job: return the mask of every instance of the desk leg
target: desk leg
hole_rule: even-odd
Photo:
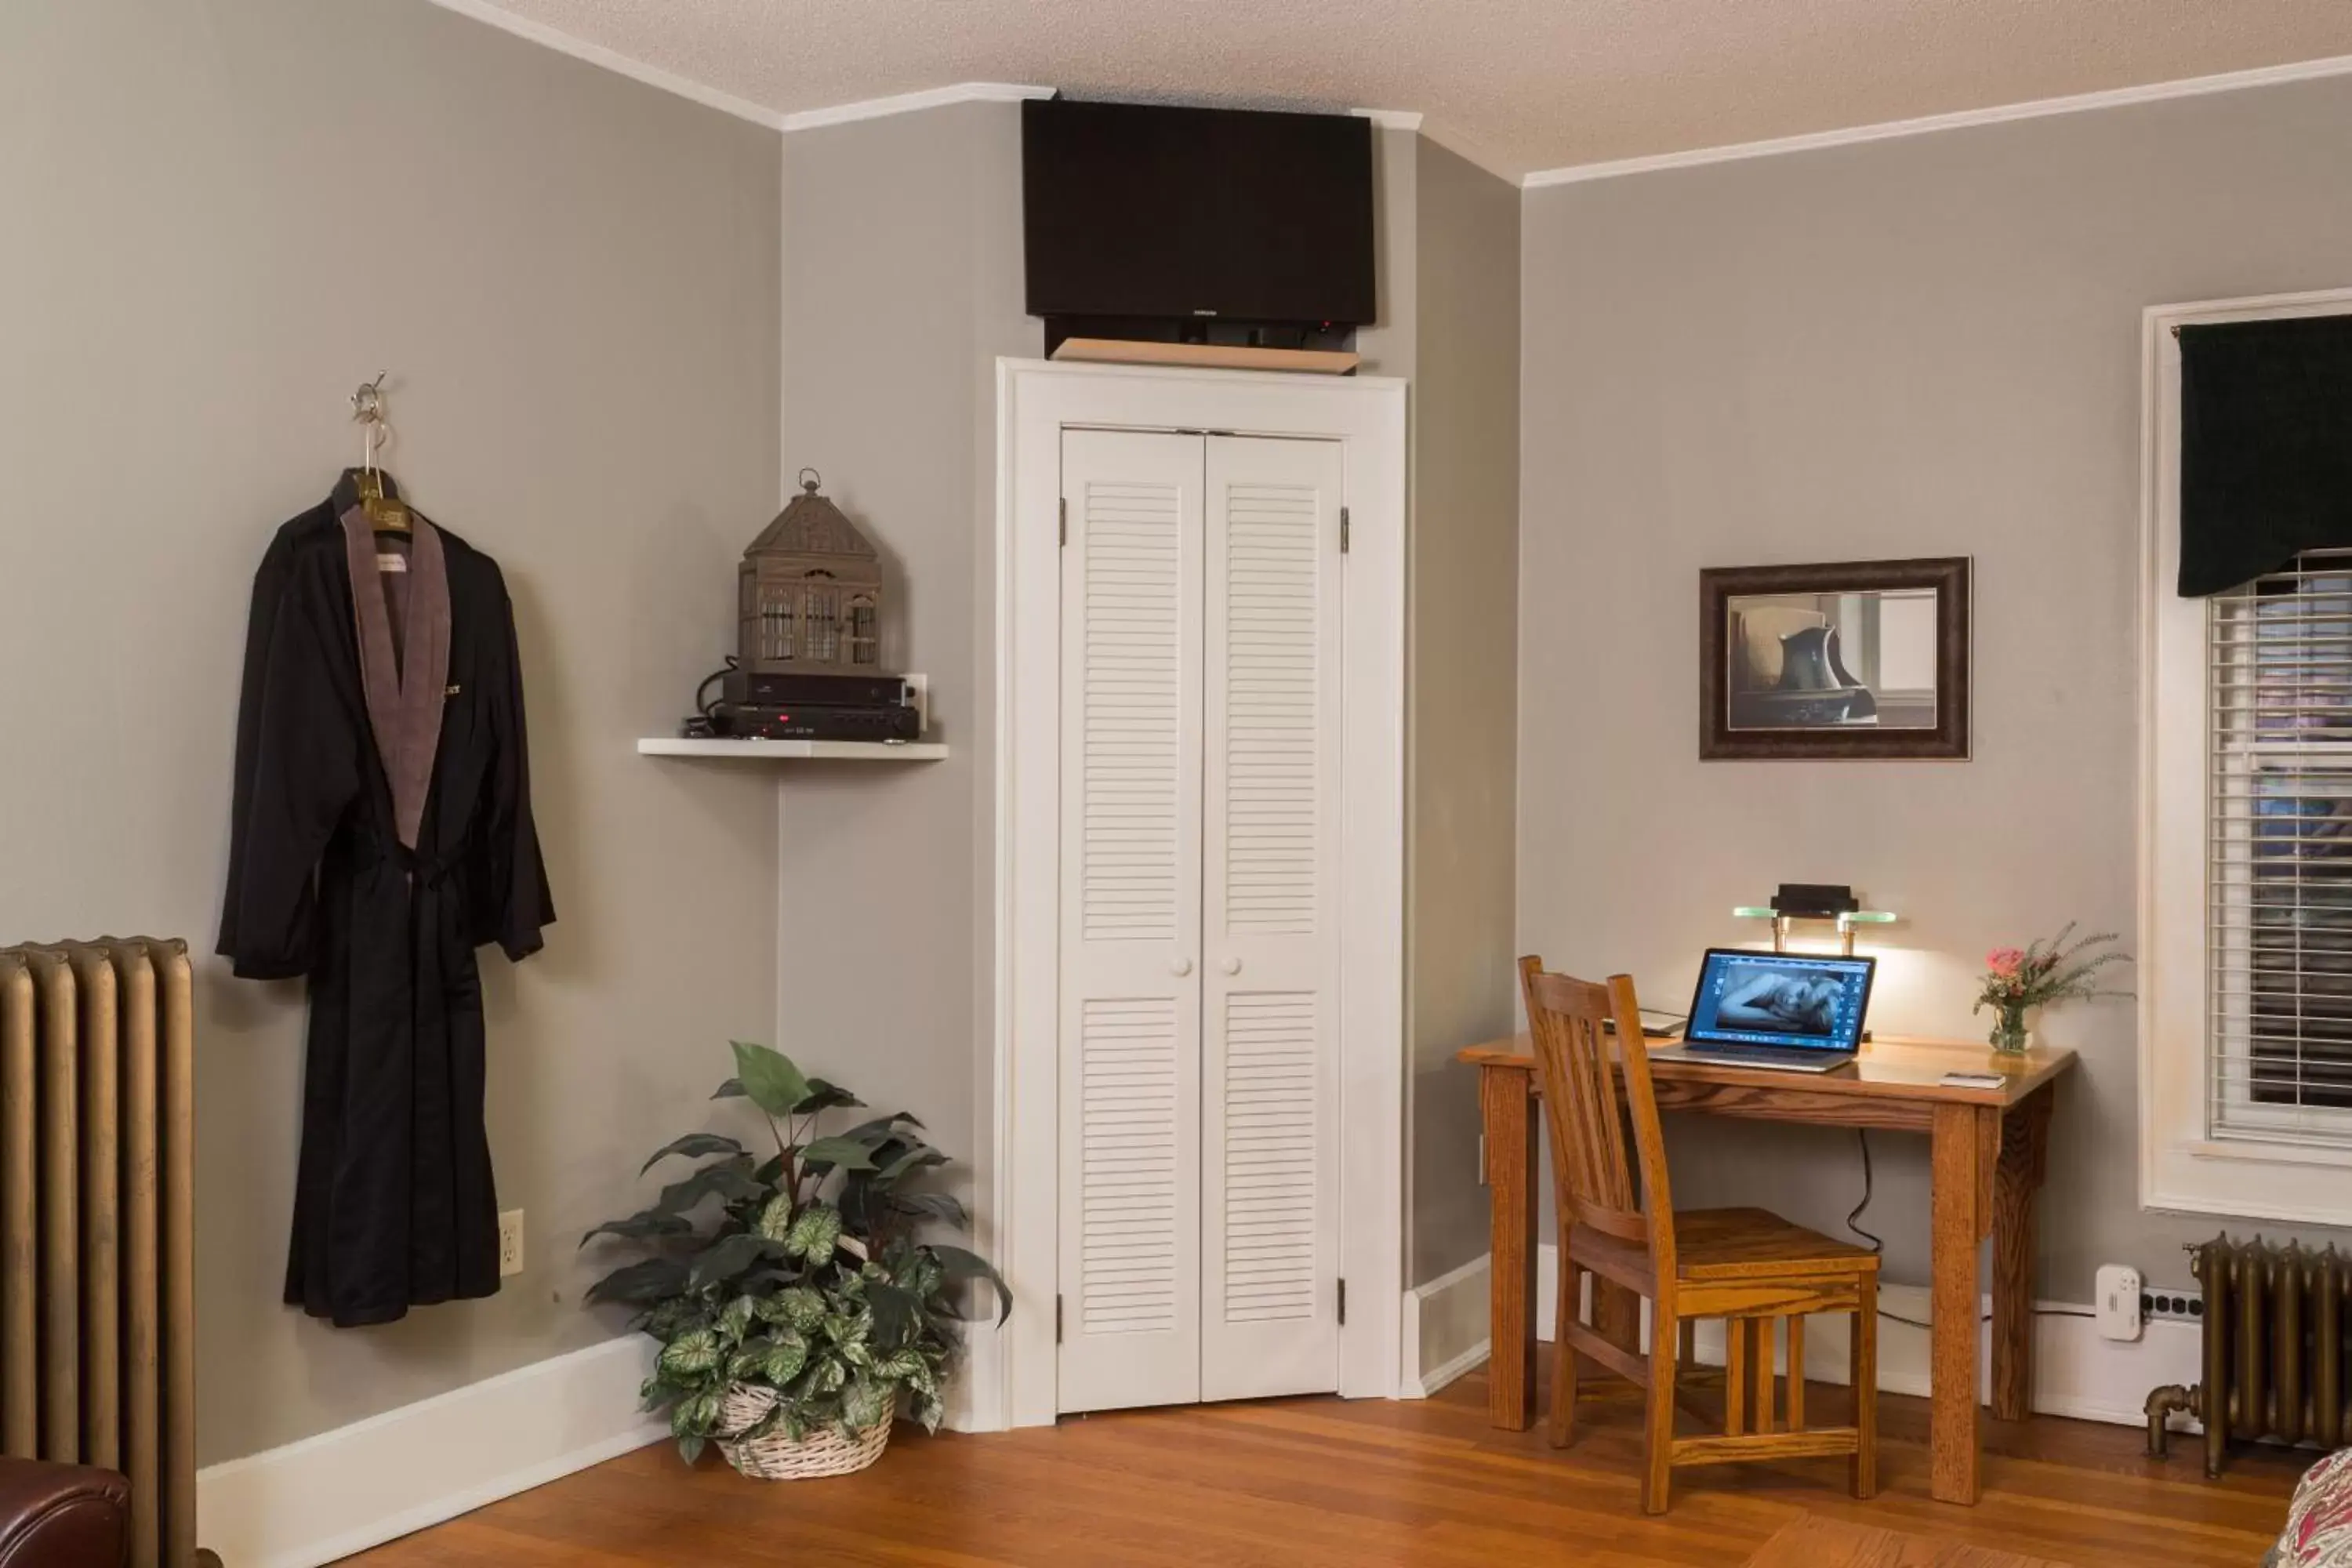
[[[1931,1493],[1937,1500],[1972,1505],[1979,1500],[1978,1332],[1979,1326],[1978,1254],[1983,1131],[1978,1118],[1998,1113],[1946,1102],[1936,1106],[1932,1131]]]
[[[2003,1119],[1991,1215],[1992,1243],[1991,1410],[1996,1419],[2017,1420],[2030,1416],[2032,1379],[2033,1286],[2037,1247],[2034,1200],[2044,1175],[2047,1127],[2053,1101],[2053,1086],[2045,1086],[2029,1100],[2011,1109]]]
[[[1489,1406],[1492,1426],[1522,1431],[1530,1426],[1535,1409],[1538,1190],[1532,1176],[1538,1149],[1528,1073],[1522,1069],[1481,1068],[1480,1089],[1491,1228]]]

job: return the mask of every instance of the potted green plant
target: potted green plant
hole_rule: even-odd
[[[642,1390],[648,1409],[666,1411],[681,1453],[691,1464],[711,1438],[739,1471],[772,1479],[850,1472],[879,1458],[901,1404],[930,1431],[942,1416],[942,1386],[955,1355],[968,1281],[987,1280],[1009,1314],[1011,1293],[990,1264],[964,1248],[919,1238],[919,1226],[968,1223],[960,1200],[911,1184],[949,1159],[928,1143],[915,1117],[895,1112],[820,1137],[822,1119],[865,1103],[765,1046],[734,1043],[738,1072],[712,1098],[748,1100],[766,1122],[775,1148],[772,1155],[717,1131],[689,1132],[655,1152],[639,1174],[673,1157],[704,1162],[638,1214],[594,1227],[581,1243],[614,1238],[646,1254],[605,1276],[587,1299],[634,1307],[634,1325],[661,1343],[656,1372]]]

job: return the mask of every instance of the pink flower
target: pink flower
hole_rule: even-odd
[[[1988,968],[1996,975],[2009,976],[2016,973],[2026,956],[2023,951],[2013,947],[1994,949],[1987,956]]]

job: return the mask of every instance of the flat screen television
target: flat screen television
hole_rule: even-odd
[[[1213,110],[1055,100],[1023,104],[1027,309],[1049,321],[1113,323],[1103,335],[1230,341],[1234,327],[1276,326],[1313,332],[1348,330],[1375,321],[1372,121],[1359,116]]]

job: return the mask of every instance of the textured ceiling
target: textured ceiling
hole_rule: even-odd
[[[1423,111],[1430,130],[1507,173],[1685,151],[2352,54],[2352,5],[2346,0],[488,0],[508,13],[761,106],[790,113],[980,79],[1045,84],[1084,94],[1289,107],[1370,107]]]

